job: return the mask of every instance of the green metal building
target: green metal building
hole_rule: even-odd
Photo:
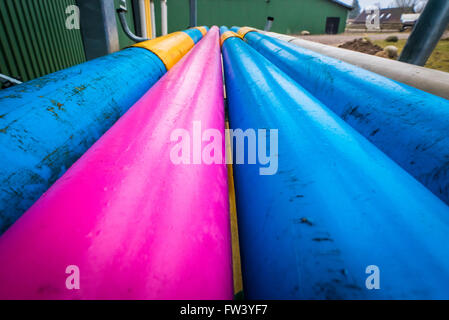
[[[81,29],[68,29],[65,25],[70,12],[66,11],[68,7],[78,4],[77,0],[0,0],[0,73],[22,81],[26,81],[78,64],[86,61],[86,48]],[[344,32],[347,15],[351,7],[338,0],[197,0],[197,25],[250,26],[263,29],[268,17],[274,17],[272,31],[283,33],[292,34],[306,30],[313,34]],[[168,16],[168,33],[189,28],[189,0],[167,0]],[[132,32],[136,32],[135,14],[139,9],[134,0],[102,0],[103,1],[113,1],[113,7],[118,8],[125,1],[128,11],[125,16]],[[134,44],[125,34],[116,14],[119,49]],[[161,36],[161,0],[152,0],[154,4],[156,35]]]
[[[79,30],[68,30],[65,26],[65,11],[68,6],[74,4],[76,0],[58,0],[46,1],[24,0],[0,0],[0,73],[25,81],[83,62],[85,58],[81,36]]]
[[[85,50],[80,29],[66,29],[66,20],[70,13],[69,6],[76,5],[76,0],[0,0],[0,73],[22,81],[27,81],[86,61]],[[135,43],[126,36],[121,27],[117,27],[120,49]],[[131,30],[135,32],[133,13],[132,0],[126,0],[128,9],[127,20]],[[121,0],[114,0],[115,7],[118,8]]]
[[[353,8],[340,0],[224,0],[197,0],[197,18],[198,25],[203,25],[251,26],[263,30],[268,16],[274,18],[273,25],[271,31],[289,34],[298,34],[305,29],[313,34],[334,33],[342,33],[345,29],[348,12]],[[189,26],[189,0],[167,0],[168,14],[168,32],[172,32]],[[160,0],[155,0],[155,5],[157,33],[160,36]]]

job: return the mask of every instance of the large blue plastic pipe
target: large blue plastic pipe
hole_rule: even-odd
[[[166,72],[165,66],[155,54],[143,48],[131,48],[66,69],[0,92],[0,234],[8,227],[40,197],[56,179],[60,176],[123,114]]]
[[[259,166],[254,164],[234,165],[234,171],[245,296],[251,299],[449,299],[449,207],[345,122],[279,69],[239,38],[232,37],[225,40],[222,48],[231,129],[278,129],[278,172],[274,175],[259,175]],[[379,268],[379,289],[367,289],[376,283],[369,275],[375,276],[373,264]]]
[[[198,29],[194,28],[190,29],[189,29],[182,31],[186,33],[191,37],[195,44],[199,42],[202,38],[203,36],[202,32]],[[207,27],[203,27],[207,30],[208,32],[208,28]]]
[[[358,67],[256,32],[250,32],[245,35],[245,40],[255,49],[267,58],[307,90],[388,155],[449,205],[449,101]]]

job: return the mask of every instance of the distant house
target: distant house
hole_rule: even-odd
[[[413,8],[386,8],[379,10],[379,16],[380,26],[381,30],[401,30],[402,26],[401,16],[406,13],[413,13]],[[351,28],[364,29],[365,27],[367,16],[371,14],[371,12],[369,9],[368,12],[364,9],[351,24]]]

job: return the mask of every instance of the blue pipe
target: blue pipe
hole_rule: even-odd
[[[94,60],[0,91],[0,168],[0,234],[4,231],[24,212],[123,114],[166,72],[165,66],[157,56],[148,50],[140,48],[130,48],[125,50]]]
[[[449,101],[358,67],[256,32],[250,32],[245,35],[246,42],[272,62],[373,143],[449,205]]]
[[[201,40],[203,36],[203,35],[200,30],[196,29],[187,29],[182,31],[184,32],[190,36],[193,40],[195,44]]]
[[[259,166],[252,164],[234,165],[234,170],[243,278],[245,297],[252,299],[449,299],[449,207],[350,126],[264,57],[237,37],[230,37],[224,41],[222,48],[230,124],[233,129],[278,129],[278,172],[274,175],[259,175]],[[379,284],[375,279],[378,271],[370,269],[373,264],[380,270]],[[367,289],[378,283],[381,289]],[[221,27],[222,33],[228,30]]]

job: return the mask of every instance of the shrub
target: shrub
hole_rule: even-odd
[[[398,37],[393,35],[389,36],[384,40],[387,42],[398,42]]]

